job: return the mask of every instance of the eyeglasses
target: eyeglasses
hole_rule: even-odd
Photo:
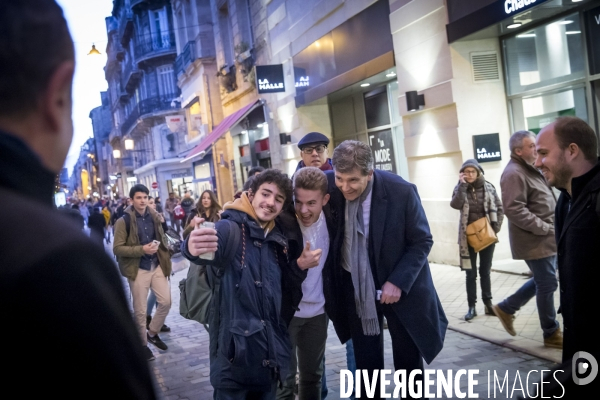
[[[317,145],[319,146],[311,147],[305,147],[301,150],[303,153],[308,155],[313,153],[314,150],[316,150],[318,154],[321,154],[326,150],[327,146],[321,145]]]
[[[475,170],[464,170],[464,172],[463,170],[464,174],[472,175],[476,175],[477,173],[477,171]]]

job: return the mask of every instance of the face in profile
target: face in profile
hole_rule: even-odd
[[[559,188],[566,188],[572,176],[572,169],[567,162],[565,155],[566,149],[560,149],[559,145],[554,132],[554,124],[550,124],[541,130],[536,139],[536,147],[537,157],[534,165],[544,176],[550,185]]]
[[[283,193],[275,183],[264,183],[258,187],[256,192],[249,195],[250,200],[253,207],[260,222],[268,222],[274,220],[281,211],[285,202],[285,196]]]

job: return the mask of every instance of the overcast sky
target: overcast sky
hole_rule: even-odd
[[[62,6],[75,44],[76,60],[76,68],[73,92],[73,111],[74,133],[73,141],[65,164],[70,174],[79,154],[80,148],[87,139],[93,136],[93,130],[89,114],[92,109],[101,105],[100,92],[107,90],[107,83],[104,76],[104,67],[106,63],[106,50],[107,40],[105,18],[111,15],[112,7],[112,0],[56,0]],[[87,56],[93,43],[103,55],[97,56]]]

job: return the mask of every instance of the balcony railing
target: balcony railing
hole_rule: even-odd
[[[133,63],[130,61],[125,64],[122,75],[122,86],[125,90],[132,93],[142,76],[142,71]]]
[[[119,37],[118,35],[120,41],[123,46],[127,46],[133,32],[133,13],[129,10],[123,9],[120,16],[119,21]]]
[[[176,51],[174,36],[167,33],[160,35],[152,35],[149,37],[138,37],[135,49],[136,60],[139,61],[154,56],[158,56],[163,54]]]
[[[189,41],[184,47],[181,53],[177,58],[175,62],[175,73],[177,77],[184,72],[187,67],[195,60],[197,59],[196,45],[196,41]]]
[[[153,97],[142,100],[134,107],[132,111],[127,117],[121,127],[121,132],[124,137],[140,117],[145,116],[143,115],[174,109],[171,105],[172,101],[179,96],[179,92],[165,95]]]

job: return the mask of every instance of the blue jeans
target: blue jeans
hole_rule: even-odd
[[[525,261],[534,275],[520,288],[513,294],[498,304],[502,311],[512,315],[535,296],[536,300],[539,318],[543,333],[544,338],[548,338],[559,328],[559,324],[556,318],[556,311],[554,305],[554,293],[558,286],[558,282],[556,274],[556,255],[544,258]]]
[[[354,350],[353,346],[352,339],[351,339],[346,342],[346,347],[347,369],[353,372],[356,370],[356,363],[354,355]],[[325,366],[325,355],[323,358],[323,366],[322,385],[321,398],[322,400],[326,399],[327,393],[328,395],[328,390],[326,381]],[[353,400],[355,399],[354,394],[354,388],[349,399]]]

